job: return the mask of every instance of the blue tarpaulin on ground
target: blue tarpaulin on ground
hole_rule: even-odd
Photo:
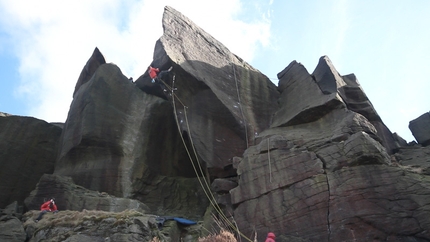
[[[174,220],[179,223],[183,225],[193,225],[197,224],[197,222],[183,218],[171,216],[160,216],[156,218],[157,224],[160,229],[163,227],[165,221],[168,220]]]
[[[186,225],[193,225],[197,224],[197,222],[182,218],[176,217],[172,218],[179,223]]]

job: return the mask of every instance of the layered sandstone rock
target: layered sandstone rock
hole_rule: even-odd
[[[294,61],[278,74],[280,80],[278,88],[265,76],[235,55],[215,39],[171,7],[166,7],[163,17],[164,34],[155,45],[154,59],[151,65],[166,71],[171,65],[174,69],[163,78],[165,85],[152,84],[146,72],[134,83],[130,82],[114,64],[105,64],[100,52],[96,49],[79,78],[69,112],[59,143],[54,175],[44,175],[25,203],[33,209],[50,196],[56,197],[60,208],[81,210],[90,209],[115,211],[138,207],[151,214],[181,216],[197,220],[205,219],[202,224],[208,228],[215,226],[213,216],[235,222],[231,229],[239,228],[242,235],[252,239],[256,232],[261,242],[269,231],[275,232],[279,241],[430,241],[430,212],[429,147],[425,147],[426,137],[416,145],[408,144],[399,136],[391,133],[382,121],[353,74],[340,76],[327,56],[321,57],[317,66],[311,75],[299,62]],[[30,220],[34,213],[24,216],[27,235],[35,240],[46,239],[65,239],[85,241],[104,240],[147,240],[154,235],[148,217],[118,219],[104,218],[79,223],[78,233],[69,227],[36,225]],[[162,233],[169,233],[171,241],[194,241],[203,228],[185,229],[167,224]],[[2,131],[8,137],[0,150],[5,157],[10,146],[4,146],[19,131]],[[49,140],[51,149],[56,151],[56,143]],[[59,221],[49,215],[45,221]],[[209,183],[211,191],[202,191]],[[10,117],[0,113],[0,119]],[[43,155],[32,151],[35,156]]]
[[[127,80],[118,67],[112,64],[106,64],[99,67],[91,79],[80,87],[72,102],[61,139],[59,154],[55,172],[58,175],[71,176],[77,184],[83,185],[89,189],[105,192],[118,196],[129,196],[131,192],[131,184],[134,175],[133,170],[138,168],[136,163],[140,157],[145,156],[145,151],[151,147],[146,146],[149,142],[151,130],[148,126],[151,121],[150,114],[153,109],[163,110],[163,104],[153,97],[143,93]],[[148,119],[145,127],[145,119]]]
[[[384,125],[356,81],[351,81],[351,74],[347,79],[337,73],[327,57],[322,57],[313,75],[309,75],[304,67],[296,62],[291,63],[280,75],[281,106],[275,117],[272,128],[262,132],[256,140],[258,144],[247,149],[241,161],[237,163],[238,186],[230,191],[235,220],[244,234],[250,236],[257,231],[261,240],[268,231],[277,231],[277,241],[346,241],[399,240],[426,240],[430,238],[427,232],[429,221],[426,217],[430,215],[426,200],[430,199],[430,179],[423,171],[429,166],[423,161],[418,164],[422,169],[410,169],[411,160],[418,161],[417,157],[412,158],[411,148],[404,148],[404,154],[393,164],[390,154],[399,143],[391,142],[394,138],[392,134],[386,140]],[[421,157],[425,157],[424,149]],[[418,192],[419,196],[411,195]]]
[[[82,85],[89,81],[99,66],[106,63],[104,56],[101,53],[97,47],[96,47],[92,55],[82,70],[77,82],[75,88],[73,95],[73,97],[74,97],[76,93]]]
[[[91,210],[75,211],[60,211],[56,214],[48,213],[37,224],[33,220],[38,217],[39,211],[32,210],[23,215],[24,227],[23,236],[27,235],[27,241],[71,241],[82,242],[105,241],[129,241],[133,242],[148,241],[183,241],[196,241],[199,236],[200,225],[196,225],[185,228],[174,221],[166,221],[161,232],[157,225],[156,216],[153,215],[143,214],[133,210],[128,210],[118,213]],[[1,235],[3,231],[0,231],[0,237]],[[25,241],[23,240],[14,240],[17,241]]]
[[[21,221],[21,215],[19,211],[19,207],[18,202],[13,202],[13,203],[5,207],[5,209],[0,209],[0,241],[9,241],[13,242],[18,241],[26,241],[26,236],[23,225]]]
[[[0,209],[17,200],[21,205],[25,197],[34,189],[37,182],[44,173],[52,173],[54,169],[56,155],[58,144],[62,130],[58,127],[41,120],[30,117],[25,117],[10,115],[0,115],[0,162],[1,166],[0,173]]]
[[[410,129],[413,135],[419,144],[426,146],[430,144],[430,113],[428,112],[409,122],[409,129]]]
[[[196,204],[202,204],[201,209],[194,210],[195,214],[203,215],[207,201],[202,200],[200,186],[195,177],[193,169],[177,130],[171,104],[163,99],[144,93],[132,83],[123,75],[118,67],[112,64],[103,64],[96,70],[90,80],[83,84],[75,94],[61,138],[60,147],[54,174],[61,176],[70,176],[75,183],[91,190],[108,193],[118,197],[138,198],[156,212],[168,210],[183,215],[194,209]]]
[[[144,204],[136,200],[112,196],[108,194],[90,190],[75,184],[70,177],[65,177],[54,175],[45,174],[41,178],[35,189],[31,193],[25,200],[26,207],[30,210],[39,210],[40,206],[46,201],[54,197],[57,206],[59,210],[66,210],[81,211],[85,209],[88,210],[95,210],[113,212],[122,212],[126,210],[135,210],[141,212],[146,212],[150,209]]]
[[[172,66],[175,77],[176,97],[176,112],[180,121],[181,129],[193,141],[198,156],[207,166],[213,177],[231,176],[234,171],[227,170],[231,165],[231,157],[242,155],[243,151],[252,143],[255,135],[270,126],[271,117],[277,107],[277,99],[279,95],[274,84],[264,75],[231,52],[222,44],[196,25],[186,17],[171,7],[166,7],[163,17],[163,24],[164,34],[156,44],[153,65],[165,70]],[[148,87],[150,80],[146,73],[135,82],[144,90]],[[165,81],[171,85],[173,80],[169,79]]]

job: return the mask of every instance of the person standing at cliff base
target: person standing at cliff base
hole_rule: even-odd
[[[57,213],[58,211],[57,206],[56,206],[54,198],[51,198],[50,200],[42,204],[40,209],[41,211],[41,212],[35,221],[37,222],[42,219],[43,215],[48,212],[52,212]]]
[[[275,234],[273,232],[269,232],[267,235],[267,237],[265,241],[266,242],[275,242]]]

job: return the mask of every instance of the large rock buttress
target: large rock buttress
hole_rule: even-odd
[[[177,114],[180,120],[181,128],[193,141],[197,153],[207,166],[213,176],[221,176],[227,167],[231,167],[231,157],[240,155],[253,141],[254,136],[270,126],[272,115],[277,108],[277,101],[279,94],[274,84],[265,76],[230,51],[223,45],[180,13],[170,7],[166,7],[163,17],[163,24],[164,34],[157,43],[155,48],[153,66],[158,66],[165,70],[172,65],[175,78]],[[150,85],[148,76],[137,79],[138,86]],[[233,175],[227,172],[226,176]],[[170,86],[172,80],[168,80]]]
[[[71,176],[77,184],[82,185],[89,189],[106,192],[118,196],[128,196],[132,193],[130,187],[139,158],[145,155],[149,134],[144,141],[143,135],[152,129],[145,129],[145,119],[150,119],[145,111],[156,108],[161,109],[163,104],[155,102],[151,104],[149,100],[153,97],[144,94],[138,89],[123,75],[118,67],[112,64],[105,64],[100,66],[90,80],[81,86],[76,93],[70,108],[61,139],[61,145],[55,170],[56,175]]]
[[[0,115],[0,163],[1,167],[0,172],[0,208],[3,208],[14,201],[18,201],[21,205],[26,197],[34,189],[36,184],[44,173],[52,173],[54,170],[56,155],[62,129],[56,125],[50,124],[44,121],[30,117]]]
[[[356,78],[353,74],[342,76],[337,72],[330,60],[327,56],[322,56],[312,75],[308,73],[304,66],[294,61],[278,74],[279,82],[279,89],[281,93],[279,101],[281,105],[273,120],[272,127],[278,127],[298,124],[315,121],[335,109],[340,108],[345,108],[363,115],[377,130],[376,135],[381,143],[387,150],[390,155],[399,148],[391,132],[385,125],[362,89]]]
[[[409,122],[409,129],[410,129],[413,135],[419,144],[421,144],[425,146],[430,145],[430,112],[428,112]]]
[[[271,128],[259,134],[255,141],[257,145],[249,147],[244,153],[243,157],[237,164],[238,186],[230,190],[231,200],[234,208],[234,217],[242,233],[250,237],[257,231],[260,241],[268,231],[275,231],[278,241],[337,241],[414,240],[418,241],[430,239],[428,232],[430,210],[427,202],[430,198],[430,180],[426,173],[428,166],[425,158],[419,163],[412,163],[411,148],[401,149],[403,155],[396,158],[389,155],[400,147],[395,147],[394,137],[382,122],[353,75],[343,76],[339,75],[327,57],[322,57],[314,72],[311,76],[301,64],[293,62],[279,74],[280,108],[276,113]],[[428,151],[420,148],[422,157]],[[417,164],[421,169],[410,167]]]
[[[184,214],[192,208],[197,210],[195,204],[202,206],[201,216],[204,212],[206,202],[195,196],[200,191],[200,186],[196,181],[195,174],[178,132],[171,104],[167,101],[158,97],[144,93],[125,77],[117,66],[113,64],[103,64],[96,70],[90,80],[83,84],[76,93],[70,108],[61,139],[54,175],[71,177],[75,183],[89,189],[110,194],[119,197],[131,198],[136,197],[149,206],[152,211],[163,211],[166,204],[188,202],[190,207],[183,205],[174,212],[179,215]],[[175,187],[178,191],[190,189],[194,190],[193,196],[185,196],[186,193],[169,194],[164,203],[159,202],[159,192],[154,187],[154,182],[159,179],[155,187],[167,187],[169,191],[173,191],[171,183],[176,183]]]
[[[104,56],[101,54],[100,50],[96,47],[94,50],[92,55],[86,64],[81,72],[77,82],[75,88],[73,95],[73,97],[74,97],[76,93],[82,85],[89,81],[99,66],[106,63]]]
[[[244,236],[263,241],[267,231],[275,232],[277,242],[292,241],[430,241],[430,180],[428,136],[426,132],[427,114],[411,122],[410,127],[420,145],[408,144],[385,126],[353,74],[343,76],[338,73],[327,56],[322,56],[312,75],[299,63],[294,61],[278,74],[280,80],[277,88],[267,77],[232,53],[222,44],[171,7],[166,7],[163,17],[164,34],[155,44],[154,57],[151,65],[166,71],[171,65],[174,69],[163,79],[167,86],[152,83],[146,72],[133,84],[116,65],[104,63],[104,58],[97,48],[83,69],[75,89],[67,120],[63,128],[33,119],[0,114],[0,154],[2,168],[0,172],[2,200],[3,206],[20,199],[36,186],[24,202],[29,209],[36,209],[44,199],[55,196],[61,209],[81,210],[88,209],[119,211],[132,208],[152,214],[178,216],[199,220],[209,229],[214,222],[212,212],[222,219],[229,215]],[[107,219],[109,233],[69,233],[69,229],[32,222],[33,211],[24,216],[26,233],[35,233],[33,239],[61,238],[66,235],[74,241],[105,240],[112,229],[118,227],[115,219]],[[141,241],[151,237],[148,216],[139,216],[119,234],[114,231],[113,240],[132,239]],[[18,219],[3,218],[1,225],[12,233],[0,233],[8,237],[23,234]],[[171,240],[177,241],[189,232],[197,236],[201,231],[187,231],[178,227],[171,227],[174,232]],[[198,178],[211,182],[214,198],[203,191]],[[209,207],[208,198],[219,205],[225,215],[219,215],[215,206]],[[43,221],[47,224],[59,213],[47,214]],[[91,231],[98,224],[85,221]],[[195,173],[193,165],[201,165],[202,170]]]
[[[41,204],[54,197],[59,210],[64,210],[81,211],[85,209],[88,210],[94,210],[114,212],[121,212],[130,209],[142,212],[148,212],[149,208],[144,204],[136,200],[132,199],[117,197],[112,196],[106,193],[89,190],[81,186],[75,184],[71,178],[62,176],[45,174],[41,178],[36,187],[25,200],[26,207],[30,210],[39,210]]]

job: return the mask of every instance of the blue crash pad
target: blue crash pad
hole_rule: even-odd
[[[193,225],[197,224],[197,222],[190,220],[178,217],[168,216],[159,216],[161,217],[157,217],[156,220],[159,228],[160,230],[163,226],[165,221],[168,220],[174,220],[179,223],[183,225]]]
[[[197,222],[185,219],[184,218],[174,217],[173,219],[179,223],[186,225],[193,225],[197,224]]]

